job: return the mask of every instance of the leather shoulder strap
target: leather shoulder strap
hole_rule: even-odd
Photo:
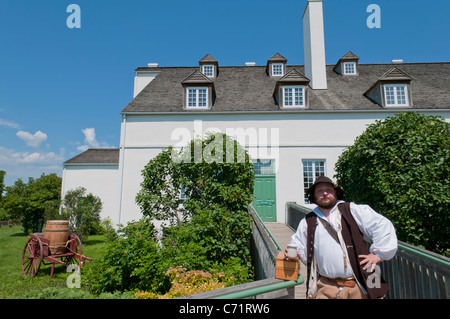
[[[328,222],[321,218],[318,218],[322,224],[328,232],[339,245],[340,243],[337,232],[332,227]]]
[[[310,278],[311,270],[311,264],[314,257],[314,243],[315,231],[318,223],[316,214],[313,212],[311,212],[306,215],[307,231],[307,244],[306,242],[307,250],[307,268],[306,295],[308,295],[308,290]]]

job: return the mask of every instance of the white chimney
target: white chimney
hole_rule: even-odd
[[[327,89],[326,65],[325,58],[324,24],[323,21],[323,0],[308,0],[303,17],[304,54],[305,74],[310,80],[310,85],[312,89]]]

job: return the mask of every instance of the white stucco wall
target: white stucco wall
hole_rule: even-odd
[[[82,187],[86,188],[87,193],[91,193],[96,196],[100,197],[102,204],[101,218],[105,218],[109,217],[112,221],[114,226],[118,222],[117,218],[118,214],[119,194],[119,174],[118,165],[65,165],[63,169],[62,188],[62,192],[63,196],[67,191]]]
[[[276,180],[277,208],[277,222],[285,222],[285,203],[289,201],[304,202],[303,193],[303,174],[302,159],[326,159],[326,174],[331,178],[335,175],[334,166],[338,158],[345,148],[353,144],[355,140],[371,123],[395,114],[384,112],[346,112],[323,112],[248,114],[195,114],[163,115],[127,115],[122,125],[122,138],[121,151],[123,155],[123,165],[119,170],[123,176],[120,219],[123,223],[140,217],[140,212],[135,202],[135,197],[140,188],[141,179],[141,171],[151,158],[170,145],[185,145],[191,138],[214,128],[224,132],[241,132],[245,138],[245,144],[253,158],[268,158],[275,159],[277,164]],[[255,148],[254,146],[264,141],[264,135],[268,144],[277,144],[274,149]]]
[[[395,115],[395,110],[382,112],[329,112],[324,112],[236,114],[214,114],[208,113],[200,114],[124,115],[121,127],[120,160],[119,166],[89,166],[85,165],[65,166],[63,172],[63,192],[81,186],[102,199],[103,205],[102,217],[110,217],[114,224],[129,222],[141,218],[140,210],[135,201],[142,179],[141,172],[145,165],[162,150],[170,145],[177,146],[184,146],[194,137],[214,128],[226,133],[232,133],[246,147],[253,158],[264,158],[275,159],[276,169],[277,222],[285,222],[285,204],[288,200],[304,204],[303,175],[302,160],[326,160],[326,173],[330,178],[335,175],[334,167],[338,158],[345,148],[353,144],[357,136],[363,133],[367,126],[378,120]],[[450,122],[450,111],[429,111],[425,114],[442,116]],[[265,148],[264,145],[272,145],[274,148]]]

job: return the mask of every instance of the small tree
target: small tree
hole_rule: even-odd
[[[214,260],[221,263],[230,258],[242,258],[243,264],[250,260],[250,253],[247,245],[251,235],[252,220],[248,213],[248,206],[253,198],[254,172],[248,153],[234,140],[222,133],[209,134],[204,138],[198,138],[193,140],[185,147],[178,152],[170,148],[162,152],[146,166],[142,173],[144,178],[141,190],[137,196],[136,201],[140,205],[144,216],[170,222],[171,227],[165,229],[168,236],[163,242],[168,251],[177,251],[183,253],[189,250],[191,256],[198,256],[193,259],[189,259],[189,264],[199,266],[205,256],[209,261]],[[182,201],[179,196],[182,185],[187,197]],[[181,211],[183,215],[178,217],[178,221],[183,219],[183,226],[179,223],[175,224],[174,219]],[[191,249],[199,244],[201,249]],[[173,244],[173,249],[168,246]],[[174,267],[178,265],[169,265]]]
[[[58,201],[60,197],[61,187],[61,178],[53,173],[48,175],[43,174],[38,179],[30,178],[27,184],[20,179],[16,181],[14,185],[6,188],[6,194],[2,200],[2,208],[8,213],[12,220],[21,222],[25,233],[36,232],[38,228],[39,219],[43,218],[46,210],[49,208],[49,202]]]
[[[234,212],[246,210],[253,197],[253,188],[254,178],[253,167],[248,154],[242,146],[236,141],[224,134],[208,134],[204,139],[199,138],[193,140],[179,152],[170,147],[162,152],[148,163],[142,172],[143,180],[141,189],[135,198],[144,216],[159,220],[168,221],[170,225],[182,225],[182,221],[196,215],[200,211],[218,205]],[[184,188],[187,199],[180,199],[180,190]]]
[[[100,228],[100,214],[102,207],[102,203],[99,197],[93,195],[92,193],[86,194],[86,188],[81,187],[74,190],[70,190],[66,193],[62,202],[61,213],[60,218],[68,220],[69,222],[70,231],[76,234],[82,242],[85,241],[90,234],[95,234]]]
[[[177,155],[171,146],[161,152],[147,164],[142,172],[143,178],[142,187],[137,195],[136,200],[137,204],[141,207],[143,214],[151,219],[161,220],[165,220],[172,224],[182,225],[182,200],[179,195],[183,183],[179,165],[172,156]]]
[[[450,225],[450,181],[450,124],[440,117],[422,115],[415,112],[405,112],[370,125],[364,133],[356,139],[355,143],[342,154],[336,164],[336,176],[338,184],[344,188],[348,200],[368,204],[393,221],[400,239],[415,245],[419,245],[439,253],[445,253],[450,247],[448,234]]]
[[[203,139],[193,139],[190,144],[182,150],[178,159],[180,163],[181,174],[184,178],[187,198],[184,204],[185,209],[192,212],[203,210],[208,208],[213,209],[218,205],[229,211],[234,212],[246,211],[253,198],[254,176],[253,165],[247,152],[236,140],[232,139],[225,134],[220,133],[214,134],[210,133]]]

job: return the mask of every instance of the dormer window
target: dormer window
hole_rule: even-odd
[[[281,109],[288,109],[303,108],[307,107],[307,87],[310,81],[305,76],[295,69],[293,69],[278,80],[275,87],[274,94],[275,101],[276,101]]]
[[[384,87],[385,100],[386,104],[387,107],[398,106],[408,106],[407,88],[407,84],[385,84]]]
[[[358,63],[359,57],[354,54],[350,51],[349,51],[342,57],[339,60],[336,64],[333,70],[334,71],[339,74],[343,76],[353,76],[358,75]]]
[[[275,76],[283,76],[284,74],[283,70],[284,68],[282,63],[275,63],[273,64],[272,65],[272,75]]]
[[[200,65],[199,71],[206,76],[213,79],[217,77],[218,75],[218,61],[214,58],[211,55],[207,54],[199,61],[199,67]]]
[[[290,107],[305,107],[304,90],[305,90],[304,86],[283,86],[283,107],[289,108]]]
[[[287,59],[278,53],[277,53],[269,59],[267,63],[266,70],[267,74],[271,77],[280,77],[285,75],[286,71],[286,65]]]
[[[410,87],[410,83],[413,79],[407,74],[396,67],[393,67],[380,77],[364,94],[367,98],[383,107],[412,107],[412,100]]]
[[[343,65],[344,75],[355,75],[356,73],[356,62],[343,62]]]
[[[202,87],[188,87],[187,90],[187,104],[186,104],[188,109],[191,108],[195,109],[196,108],[208,108],[208,88]]]
[[[202,73],[196,70],[181,82],[184,90],[184,108],[187,110],[207,110],[213,107],[215,96],[215,89],[214,82],[209,78]]]
[[[208,77],[214,77],[214,65],[202,65],[202,73]]]

